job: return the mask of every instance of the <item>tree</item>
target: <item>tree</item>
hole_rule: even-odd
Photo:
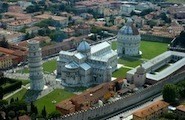
[[[152,27],[157,25],[157,22],[153,20],[149,20],[148,22],[147,20],[147,24],[152,28]]]
[[[185,31],[182,31],[179,36],[177,36],[173,43],[170,45],[174,47],[179,46],[185,48]]]
[[[50,119],[53,118],[57,118],[61,116],[60,112],[59,111],[55,111],[51,113],[48,115],[49,120]]]
[[[0,42],[0,47],[8,48],[9,46],[8,42],[4,36]]]
[[[2,87],[0,87],[0,99],[3,99],[4,91]]]
[[[167,23],[171,23],[171,18],[167,17],[166,13],[162,12],[164,13],[162,13],[159,15],[161,19],[165,21]]]
[[[29,13],[37,12],[41,10],[42,9],[38,6],[40,5],[34,4],[36,5],[31,5],[26,8],[26,12]]]
[[[15,101],[14,98],[11,98],[10,103],[13,103]]]
[[[149,13],[154,11],[154,9],[151,8],[143,10],[140,14],[141,16],[145,16],[145,15],[149,14]]]
[[[10,119],[13,119],[15,116],[15,112],[11,110],[11,111],[8,112],[8,117],[9,115]]]
[[[15,100],[17,103],[19,100],[18,96]]]
[[[0,8],[0,13],[7,12],[8,11],[8,7],[9,7],[8,3],[2,3],[1,7]]]
[[[18,112],[20,116],[27,114],[26,113],[26,111],[24,110],[19,110]]]
[[[116,91],[119,91],[121,88],[122,87],[121,84],[120,84],[117,82],[115,83]]]
[[[50,35],[49,36],[52,40],[58,42],[62,42],[63,40],[63,39],[67,38],[67,35],[64,33],[60,31],[59,31],[55,30],[57,31],[52,31]]]
[[[37,115],[38,113],[38,109],[37,108],[33,103],[32,101],[31,104],[31,109],[32,115],[33,113]]]
[[[7,105],[8,103],[8,101],[4,100],[0,100],[0,109]]]
[[[41,113],[43,117],[46,117],[47,114],[45,106],[44,107]]]
[[[163,91],[162,92],[164,101],[171,103],[174,103],[175,102],[177,97],[178,97],[177,87],[175,85],[171,84],[167,84],[163,87]]]

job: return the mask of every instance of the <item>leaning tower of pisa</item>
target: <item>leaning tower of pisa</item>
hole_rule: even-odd
[[[30,40],[29,42],[28,40],[28,49],[29,47],[28,56],[28,62],[29,70],[30,74],[29,72],[30,84],[30,89],[33,90],[43,90],[44,86],[43,72],[42,63],[42,58],[41,49],[39,45],[39,42],[34,40]]]

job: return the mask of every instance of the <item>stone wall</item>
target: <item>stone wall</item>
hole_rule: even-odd
[[[147,34],[141,34],[141,40],[148,41],[158,42],[169,43],[174,39],[172,38],[171,38],[159,36]]]
[[[172,51],[185,52],[185,48],[173,47],[168,47],[168,49]]]
[[[166,79],[159,82],[155,84],[154,85],[142,90],[130,95],[124,97],[116,101],[111,103],[105,104],[103,106],[99,107],[90,108],[89,110],[81,111],[76,112],[71,114],[65,115],[60,118],[57,119],[60,120],[85,120],[100,119],[115,112],[135,104],[136,103],[140,102],[157,94],[160,93],[163,87],[166,83],[176,83],[180,81],[185,79],[185,71],[182,72],[175,75],[176,76],[166,78]]]

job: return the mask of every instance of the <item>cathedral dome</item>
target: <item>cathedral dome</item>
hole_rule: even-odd
[[[80,52],[84,53],[89,52],[90,52],[90,48],[91,49],[89,44],[84,40],[79,44],[78,48],[77,46],[77,51]]]
[[[126,25],[121,28],[118,33],[118,34],[123,35],[138,35],[139,33],[138,29],[133,25],[133,23],[132,19],[128,19]]]

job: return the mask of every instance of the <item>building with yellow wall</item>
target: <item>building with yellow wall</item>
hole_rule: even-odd
[[[12,66],[13,62],[12,63],[12,59],[9,55],[3,54],[0,53],[0,69],[6,69]]]

